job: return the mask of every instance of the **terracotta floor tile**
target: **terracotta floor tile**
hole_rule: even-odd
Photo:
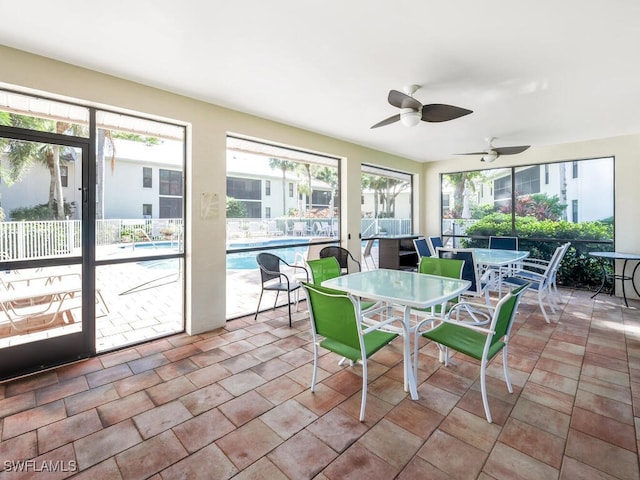
[[[487,422],[484,416],[480,417],[459,408],[455,408],[442,422],[439,427],[440,430],[478,449],[488,453],[493,447],[501,429],[498,425]]]
[[[104,404],[119,398],[119,396],[112,384],[108,384],[106,385],[95,388],[64,398],[64,401],[68,415],[74,415],[81,412]]]
[[[530,377],[530,382],[533,382],[573,396],[576,393],[578,382],[577,380],[558,374],[535,368]]]
[[[516,419],[510,419],[505,425],[499,437],[499,441],[504,444],[553,467],[559,471],[562,461],[565,439],[554,435],[529,424],[520,421]]]
[[[254,419],[226,435],[215,442],[224,453],[233,463],[239,469],[243,469],[278,446],[283,441],[278,435],[259,419]]]
[[[333,409],[328,413],[319,418],[308,426],[306,429],[312,433],[330,447],[337,452],[341,452],[351,445],[366,432],[368,428],[365,423],[359,421],[352,416],[348,415],[339,409]]]
[[[187,377],[180,376],[171,380],[153,386],[146,389],[146,392],[156,405],[161,405],[181,397],[196,390],[196,386],[189,381]]]
[[[464,442],[440,430],[436,430],[418,452],[418,456],[429,462],[440,470],[458,479],[475,479],[481,471],[487,457],[487,453]]]
[[[33,458],[38,455],[38,438],[35,430],[33,430],[23,434],[4,441],[0,442],[0,458],[11,461],[12,460],[18,461]]]
[[[415,456],[397,477],[397,480],[410,480],[423,479],[421,478],[432,480],[450,480],[451,476],[432,465],[418,456]]]
[[[214,384],[201,388],[182,396],[180,400],[193,416],[198,415],[219,405],[233,398],[224,388],[216,384]]]
[[[511,413],[511,417],[519,420],[561,438],[566,439],[571,418],[570,415],[566,414],[525,398],[520,398]]]
[[[423,439],[413,434],[396,424],[385,419],[383,419],[361,437],[358,443],[400,471],[404,467],[423,444]]]
[[[258,417],[271,409],[275,406],[255,391],[251,390],[244,394],[228,401],[219,406],[219,410],[237,427],[245,424]]]
[[[631,452],[576,430],[571,429],[568,437],[565,455],[588,465],[596,469],[607,473],[621,479],[631,479],[635,480],[640,478],[640,472],[638,464],[638,456],[636,452]]]
[[[54,401],[89,389],[86,378],[82,376],[62,381],[36,390],[36,403],[40,405]]]
[[[118,423],[123,420],[134,416],[151,409],[155,406],[153,402],[149,397],[146,392],[138,392],[97,407],[98,415],[104,427]]]
[[[32,391],[5,398],[0,400],[0,418],[4,418],[19,412],[30,409],[36,406],[36,395],[34,391]]]
[[[280,376],[255,389],[260,395],[268,400],[275,405],[277,405],[295,396],[306,389],[305,387],[286,376]]]
[[[603,415],[629,425],[633,425],[633,412],[630,405],[605,397],[582,390],[579,390],[575,398],[575,406],[598,414]]]
[[[211,443],[237,428],[216,408],[215,408],[173,427],[175,434],[187,450],[192,453]]]
[[[503,478],[529,480],[548,480],[557,479],[559,474],[559,470],[547,464],[525,454],[500,442],[498,442],[492,451],[483,469],[483,473],[487,474],[492,478],[501,479]]]
[[[103,426],[97,413],[95,410],[89,410],[42,427],[37,430],[38,440],[38,453],[41,454],[72,442],[102,429]]]
[[[259,375],[263,378],[268,381],[278,378],[294,369],[294,367],[288,363],[283,361],[278,358],[272,358],[261,362],[251,367],[251,370]]]
[[[114,384],[116,390],[119,396],[124,397],[133,393],[140,391],[158,384],[162,382],[162,378],[153,370],[149,370],[129,377],[119,381]]]
[[[318,418],[316,414],[302,405],[294,399],[290,399],[261,415],[261,420],[266,424],[282,438],[287,439],[294,435]]]
[[[385,462],[377,456],[373,455],[362,445],[356,442],[331,463],[323,472],[328,479],[336,480],[346,478],[353,480],[365,480],[389,478],[394,478],[399,472],[397,469]]]
[[[536,383],[527,383],[522,392],[521,397],[538,403],[563,413],[570,414],[572,410],[574,401],[574,396],[559,391]]]
[[[617,480],[616,478],[587,465],[574,459],[569,457],[565,457],[563,463],[560,475],[559,480],[573,480],[577,479],[594,480]]]
[[[75,450],[78,466],[83,470],[119,453],[141,442],[142,438],[131,420],[128,419],[117,424],[103,429],[73,442],[73,446]]]
[[[273,452],[266,456],[276,467],[291,479],[310,479],[324,469],[333,459],[337,457],[337,453],[308,431],[302,430],[277,447]]]
[[[631,387],[622,386],[591,377],[583,376],[580,380],[578,388],[585,391],[631,405],[632,402]]]
[[[169,466],[188,455],[186,451],[172,431],[166,431],[158,435],[142,442],[115,456],[116,461],[123,477],[131,480],[141,479],[145,479],[154,474]]]
[[[60,400],[14,414],[3,419],[2,437],[2,441],[20,435],[24,433],[50,424],[66,418],[66,413],[63,401]]]
[[[73,477],[74,480],[94,480],[99,479],[122,480],[121,474],[114,457],[111,457],[106,460],[97,464],[90,468],[82,471]]]
[[[640,430],[640,302],[630,300],[631,309],[605,295],[592,300],[589,293],[563,290],[563,305],[547,325],[533,296],[524,296],[514,327],[508,357],[514,393],[509,394],[504,381],[500,354],[487,367],[487,387],[494,423],[487,423],[481,399],[478,362],[460,354],[453,356],[457,364],[445,367],[438,362],[436,345],[421,338],[417,380],[419,399],[411,400],[403,388],[402,342],[400,338],[369,360],[369,382],[365,422],[359,422],[363,367],[340,366],[338,356],[320,348],[316,393],[309,391],[313,370],[313,349],[304,301],[290,329],[285,307],[228,322],[225,327],[197,335],[180,334],[0,384],[0,459],[77,462],[79,479],[145,478],[156,480],[179,478],[217,478],[286,480],[312,477],[316,480],[395,478],[403,480],[466,478],[480,480],[516,479],[611,480],[638,479],[638,454]],[[67,471],[51,478],[66,478],[76,473]],[[31,478],[24,475],[11,472],[11,478]]]
[[[262,384],[266,383],[266,380],[256,373],[251,371],[244,371],[225,378],[219,381],[219,384],[229,391],[233,396],[239,396],[254,389]]]
[[[181,479],[198,480],[223,479],[230,478],[239,471],[215,444],[211,444],[207,446],[162,471],[161,475],[163,479]]]
[[[313,412],[318,416],[323,415],[345,400],[345,396],[322,384],[316,385],[315,392],[313,392],[309,389],[304,390],[294,398],[297,401]],[[359,401],[361,397],[361,391],[353,395]],[[369,403],[369,398],[366,402]],[[358,409],[360,404],[358,403]]]
[[[426,440],[431,434],[441,423],[444,418],[444,416],[429,408],[425,407],[421,404],[408,398],[401,402],[388,413],[385,418],[422,439]]]
[[[609,417],[576,407],[573,412],[571,420],[571,428],[595,437],[631,451],[637,450],[635,426],[626,424]]]
[[[167,381],[175,378],[179,376],[185,375],[199,368],[190,358],[185,358],[162,366],[157,368],[155,371],[162,379],[162,380]]]
[[[173,402],[162,405],[146,411],[134,417],[133,420],[143,438],[147,439],[159,433],[169,429],[193,417],[180,401],[173,401]]]

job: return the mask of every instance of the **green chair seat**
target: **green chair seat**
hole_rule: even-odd
[[[443,323],[433,329],[423,333],[423,337],[427,338],[441,345],[446,346],[478,360],[483,359],[483,352],[487,336],[479,332],[454,325]],[[506,345],[501,340],[489,346],[488,359],[492,358]]]

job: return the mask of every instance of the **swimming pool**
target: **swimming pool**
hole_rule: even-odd
[[[227,270],[237,270],[258,269],[256,257],[260,250],[248,252],[227,253],[226,266]],[[228,246],[228,251],[235,249],[269,247],[277,245],[286,245],[299,244],[304,242],[304,240],[298,239],[280,239],[276,240],[268,240],[251,242],[231,243]],[[305,257],[308,246],[301,246],[291,247],[283,246],[283,248],[273,249],[266,250],[278,256],[288,263],[293,264],[296,260],[296,254],[299,253]]]

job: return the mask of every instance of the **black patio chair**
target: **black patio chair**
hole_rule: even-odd
[[[261,301],[264,291],[276,291],[276,297],[273,309],[276,309],[278,297],[280,292],[287,292],[288,306],[289,326],[292,327],[291,306],[291,292],[297,291],[301,285],[280,270],[282,265],[293,270],[300,269],[304,271],[306,275],[306,281],[309,281],[308,272],[305,267],[298,265],[293,265],[288,263],[278,256],[268,253],[261,253],[257,255],[256,260],[260,268],[261,280],[261,292],[254,320],[257,320]],[[298,302],[296,301],[296,309]]]

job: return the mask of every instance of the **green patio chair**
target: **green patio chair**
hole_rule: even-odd
[[[340,266],[336,258],[332,256],[308,261],[307,264],[311,272],[311,279],[314,285],[321,285],[323,281],[340,276],[341,272]],[[362,301],[361,299],[361,309],[363,312],[378,304],[378,302],[368,300]]]
[[[367,395],[367,359],[398,336],[398,334],[381,331],[378,328],[398,319],[392,318],[372,326],[362,325],[362,314],[359,301],[352,296],[344,292],[304,282],[302,285],[306,292],[308,301],[313,337],[313,350],[314,362],[311,388],[311,392],[315,391],[318,363],[318,348],[322,347],[348,359],[353,363],[360,362],[362,366],[362,394],[360,416],[360,421],[364,421]]]
[[[438,326],[422,333],[422,336],[436,343],[444,349],[444,362],[447,367],[449,362],[448,349],[453,349],[479,361],[481,369],[480,375],[482,399],[487,421],[492,424],[492,418],[488,403],[486,387],[486,369],[489,362],[498,352],[502,351],[504,375],[509,393],[513,392],[508,369],[507,354],[510,333],[520,299],[525,290],[529,287],[528,282],[510,292],[501,299],[493,310],[491,321],[488,326],[483,327],[475,324],[453,320],[452,317],[458,308],[463,308],[467,302],[461,302],[455,305]],[[417,355],[414,359],[414,374],[417,374]],[[473,308],[490,308],[485,305],[477,304]],[[417,330],[416,335],[416,344],[418,334]]]

